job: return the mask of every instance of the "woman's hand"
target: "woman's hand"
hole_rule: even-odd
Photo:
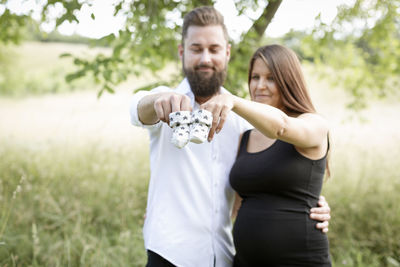
[[[208,137],[208,141],[211,141],[215,133],[219,133],[223,126],[227,118],[228,114],[232,109],[234,105],[234,95],[227,93],[223,93],[225,94],[220,94],[213,97],[209,100],[200,106],[201,109],[207,110],[211,112],[213,116],[213,120],[211,128]]]
[[[320,223],[317,223],[316,228],[322,230],[322,232],[327,233],[328,231],[329,221],[331,217],[330,214],[330,208],[328,204],[323,196],[320,196],[318,204],[318,207],[312,208],[310,211],[310,218],[317,221],[320,221]]]

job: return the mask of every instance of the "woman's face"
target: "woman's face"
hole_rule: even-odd
[[[257,102],[270,105],[280,109],[283,107],[280,92],[270,70],[261,58],[257,58],[254,62],[249,86],[250,88],[250,92],[251,100]]]

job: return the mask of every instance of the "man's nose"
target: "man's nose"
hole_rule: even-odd
[[[210,64],[211,62],[211,57],[209,51],[206,49],[204,49],[202,53],[201,59],[201,63],[206,64]]]

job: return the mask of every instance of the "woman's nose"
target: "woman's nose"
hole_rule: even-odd
[[[258,82],[257,88],[260,90],[262,90],[267,88],[267,83],[266,79],[260,78]]]

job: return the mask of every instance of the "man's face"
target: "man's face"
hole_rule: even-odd
[[[226,77],[227,66],[230,55],[230,46],[225,39],[222,27],[218,25],[214,25],[212,26],[190,26],[188,29],[186,38],[184,40],[184,47],[180,46],[179,49],[179,53],[182,60],[183,70],[190,84],[192,90],[195,96],[204,97],[209,97],[217,93],[224,82]]]

